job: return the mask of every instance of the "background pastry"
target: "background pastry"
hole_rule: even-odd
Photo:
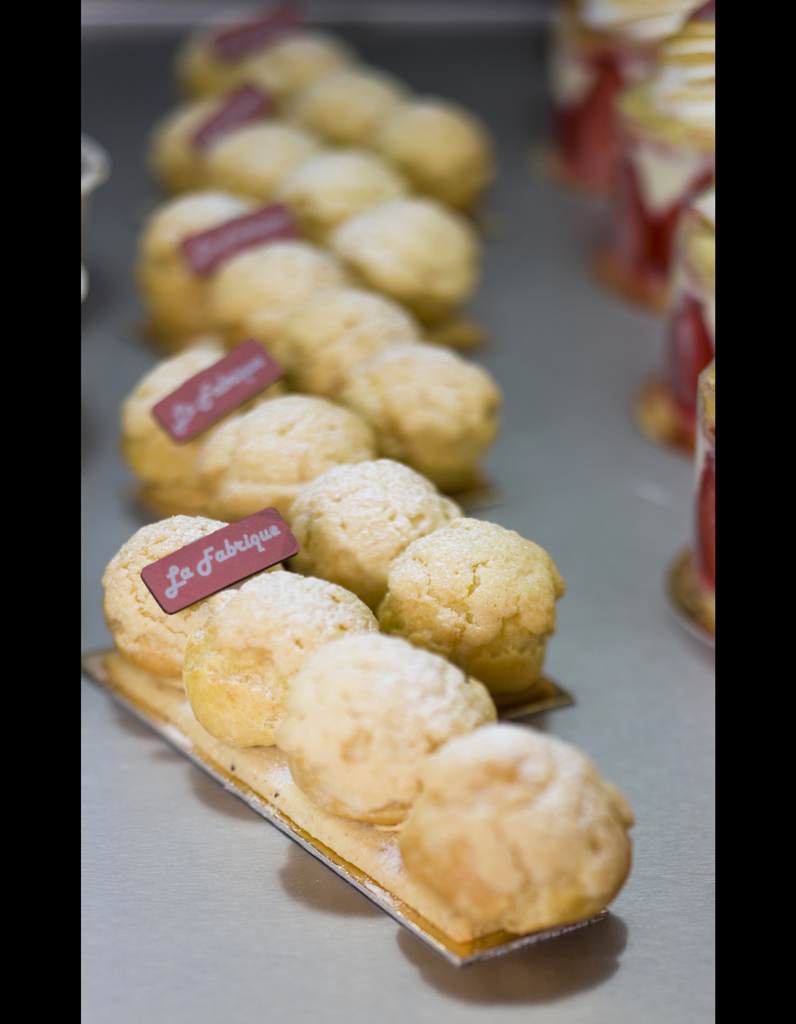
[[[325,137],[334,144],[349,146],[365,145],[386,120],[404,101],[407,95],[405,87],[390,76],[375,69],[358,66],[320,79],[297,95],[287,108],[286,115],[288,119]]]
[[[617,144],[614,120],[614,105],[619,93],[647,77],[653,68],[656,50],[662,40],[680,30],[703,0],[568,0],[558,4],[553,21],[550,45],[549,76],[552,121],[554,174],[564,182],[581,189],[607,194],[611,188],[617,153]]]
[[[450,350],[431,344],[400,343],[389,347],[368,361],[354,365],[339,395],[340,401],[366,419],[375,430],[380,455],[404,462],[431,479],[443,491],[452,492],[476,485],[482,458],[499,431],[500,390],[485,369],[463,359]]]
[[[254,205],[251,201],[223,193],[207,191],[180,196],[163,204],[148,218],[140,241],[137,266],[137,279],[148,315],[150,328],[162,343],[178,348],[189,337],[211,330],[213,325],[209,293],[209,278],[195,275],[191,270],[180,248],[181,243],[187,238],[250,212]]]
[[[234,345],[244,340],[239,329],[246,324],[249,337],[254,337],[267,347],[270,341],[282,328],[290,312],[320,291],[349,284],[350,277],[340,260],[333,254],[309,243],[297,240],[276,241],[241,252],[224,263],[213,275],[209,288],[213,322],[223,331],[232,333],[228,341]]]
[[[320,149],[320,141],[306,130],[276,121],[268,121],[244,126],[224,134],[207,152],[203,161],[205,183],[210,187],[242,195],[264,204],[274,200],[279,185],[294,170]]]
[[[314,81],[345,67],[355,58],[349,46],[330,34],[317,31],[302,31],[270,42],[239,60],[225,60],[216,51],[213,44],[217,31],[202,30],[189,37],[178,53],[176,64],[177,77],[182,93],[194,97],[223,94],[246,82],[263,87],[280,101],[307,87]]]
[[[207,502],[207,493],[197,472],[197,459],[213,427],[186,443],[176,444],[151,412],[153,407],[191,378],[223,358],[226,352],[220,339],[212,337],[195,339],[190,348],[157,364],[136,386],[123,403],[121,409],[121,450],[131,470],[144,485],[143,500],[155,508],[179,510],[188,514],[202,514]],[[239,414],[261,401],[283,394],[286,386],[280,380],[266,389],[239,410]]]
[[[615,219],[613,248],[598,267],[605,282],[642,303],[657,308],[666,308],[674,231],[682,209],[695,193],[711,184],[715,169],[715,20],[692,20],[677,34],[660,45],[653,74],[643,82],[621,94],[615,107],[620,152],[615,189]]]
[[[423,320],[432,321],[442,319],[467,300],[476,286],[479,269],[479,244],[472,227],[457,213],[430,199],[406,198],[391,201],[353,217],[337,228],[330,238],[331,246],[369,286],[407,305]]]
[[[395,825],[405,820],[421,790],[420,774],[430,754],[447,741],[496,720],[495,706],[485,688],[439,657],[400,640],[372,633],[343,637],[307,658],[290,683],[286,713],[276,730],[276,743],[287,755],[293,780],[318,806],[344,817],[380,825]]]
[[[150,173],[167,192],[176,193],[201,189],[206,185],[203,154],[195,145],[194,136],[221,106],[222,101],[211,96],[182,104],[168,114],[157,123],[150,136],[147,147],[147,163]]]
[[[203,448],[198,463],[199,474],[209,493],[208,508],[221,519],[235,521],[266,507],[274,507],[288,520],[293,503],[304,485],[335,465],[370,460],[375,457],[375,442],[371,428],[358,416],[346,409],[320,398],[298,395],[289,395],[262,403],[247,413],[233,417],[215,430]]]
[[[602,780],[592,762],[570,745],[532,729],[506,724],[490,725],[448,743],[426,763],[422,776],[423,791],[398,842],[406,869],[467,918],[495,930],[526,933],[586,918],[601,911],[616,895],[630,872],[632,844],[626,832],[634,823],[632,812],[617,787]]]
[[[565,584],[549,555],[541,547],[496,524],[461,517],[409,545],[389,572],[387,593],[378,610],[379,623],[384,632],[401,635],[413,643],[450,659],[467,673],[483,681],[494,696],[528,690],[540,679],[548,639],[555,633],[557,600],[565,594]]]
[[[409,190],[405,179],[392,165],[376,154],[362,150],[325,150],[296,167],[277,189],[276,196],[287,204],[301,226],[304,236],[324,243],[332,230],[351,217],[384,202],[405,196]]]
[[[395,561],[413,541],[446,525],[462,513],[457,505],[441,495],[428,480],[408,467],[386,459],[333,467],[305,486],[291,510],[291,529],[302,548],[290,564],[295,571],[327,579],[349,589],[375,610],[386,593],[388,574]]]
[[[715,355],[715,265],[716,261],[715,188],[711,188],[688,203],[681,215],[675,240],[670,287],[670,306],[666,327],[666,365],[664,375],[652,379],[645,387],[636,405],[636,414],[640,426],[651,439],[693,452],[696,426],[698,377]]]
[[[416,191],[463,210],[471,210],[495,174],[495,162],[489,133],[473,114],[450,102],[431,98],[423,98],[404,103],[384,122],[372,142],[375,149],[394,163],[406,176]]]
[[[299,391],[334,398],[345,384],[352,369],[390,346],[405,342],[420,341],[420,328],[412,314],[402,306],[376,293],[356,288],[336,288],[321,292],[293,311],[287,318],[281,332],[268,347],[284,368],[293,388]],[[256,315],[253,323],[247,323],[246,330],[253,336],[260,334]]]
[[[262,576],[246,583],[190,637],[186,651],[183,678],[193,712],[207,731],[224,742],[243,747],[274,744],[274,730],[285,711],[285,702],[292,679],[310,653],[340,636],[379,630],[371,612],[353,594],[322,580],[308,579],[285,572]]]
[[[224,590],[169,616],[160,608],[141,578],[141,570],[147,565],[223,527],[225,523],[201,517],[175,516],[140,528],[111,560],[103,576],[105,620],[117,647],[130,661],[146,671],[165,677],[165,681],[182,688],[181,676],[184,652],[189,637],[204,624],[210,614],[224,605],[232,594],[233,590]]]

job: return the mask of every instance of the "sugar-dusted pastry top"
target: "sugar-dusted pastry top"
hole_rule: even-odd
[[[318,293],[290,314],[281,332],[269,346],[274,356],[285,369],[290,383],[296,390],[332,398],[336,398],[355,366],[393,345],[403,342],[420,340],[420,327],[416,320],[406,308],[382,295],[359,288],[332,288]],[[247,325],[256,336],[256,323]]]
[[[493,694],[520,692],[531,687],[540,677],[547,641],[556,628],[556,601],[565,594],[565,584],[545,549],[497,524],[462,517],[409,545],[389,572],[387,593],[378,610],[379,623],[385,632],[401,635],[418,645],[447,657],[467,673],[483,681]]]
[[[263,575],[243,584],[191,637],[186,650],[183,677],[188,696],[197,718],[214,737],[241,747],[273,744],[275,729],[284,714],[291,679],[311,653],[337,637],[379,630],[373,614],[354,594],[326,581],[283,572]]]
[[[395,825],[405,820],[421,791],[420,774],[429,755],[446,742],[496,719],[496,711],[486,688],[437,655],[416,648],[401,639],[370,633],[336,639],[306,659],[291,681],[286,701],[287,711],[276,731],[276,743],[288,756],[291,773],[298,786],[318,805],[341,816],[383,825]]]
[[[704,0],[578,0],[578,13],[583,24],[594,30],[636,41],[658,41],[679,31],[691,15],[704,4]]]
[[[338,399],[367,420],[375,430],[380,455],[404,462],[430,478],[441,489],[451,493],[473,487],[485,452],[495,439],[499,429],[500,389],[485,369],[438,345],[403,342],[391,345],[368,360],[353,366]]]
[[[404,465],[387,459],[335,466],[305,486],[291,510],[291,528],[301,548],[291,563],[295,571],[331,580],[354,592],[374,610],[386,593],[389,571],[403,552],[414,540],[446,525],[462,513],[452,500],[442,496],[428,479]]]
[[[635,822],[630,808],[616,787],[602,780],[592,762],[571,745],[527,727],[496,723],[450,741],[428,761],[422,774],[423,791],[398,842],[409,875],[421,881],[456,910],[484,927],[522,933],[588,917],[600,911],[617,894],[628,874],[631,862],[631,844],[627,831]]]
[[[289,520],[293,503],[305,484],[335,465],[369,460],[375,457],[375,444],[372,429],[355,413],[321,398],[302,395],[287,395],[261,404],[245,414],[233,416],[213,433],[202,450],[198,463],[198,471],[209,495],[209,510],[227,521],[235,521],[266,507],[274,507]]]

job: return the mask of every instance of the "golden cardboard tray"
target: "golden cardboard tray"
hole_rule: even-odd
[[[340,850],[363,852],[363,859],[383,868],[376,879],[297,823],[267,796],[276,778],[284,801],[289,803],[289,786],[294,790],[292,806],[305,813],[310,803],[292,782],[283,754],[275,748],[252,748],[249,752],[230,747],[211,738],[191,715],[184,694],[125,662],[116,652],[106,650],[86,653],[81,660],[82,672],[115,701],[195,765],[367,897],[412,934],[456,967],[495,957],[606,919],[608,910],[587,919],[520,936],[505,931],[456,939],[438,925],[460,934],[473,927],[444,907],[435,897],[408,878],[401,863],[395,834],[356,822],[349,822],[313,808],[309,813],[315,821],[314,831],[332,839]],[[555,694],[513,709],[513,716],[560,706]],[[425,911],[425,915],[396,894],[396,888]],[[551,684],[565,703],[573,703],[573,698]],[[389,889],[380,883],[392,877],[398,884]],[[265,765],[258,777],[251,764]]]

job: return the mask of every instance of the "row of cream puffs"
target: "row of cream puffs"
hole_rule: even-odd
[[[602,781],[590,761],[568,744],[519,727],[497,725],[491,691],[500,693],[508,662],[547,639],[563,583],[546,551],[495,524],[459,518],[412,541],[394,561],[377,619],[353,593],[334,583],[273,569],[167,617],[142,584],[141,567],[222,526],[210,520],[177,517],[140,529],[112,560],[104,575],[106,617],[118,648],[135,664],[186,690],[196,718],[212,736],[236,747],[279,745],[298,787],[322,809],[351,820],[401,829],[400,848],[407,870],[473,921],[522,933],[595,914],[616,895],[629,870],[632,814],[617,789]],[[357,500],[377,510],[369,486],[361,485]],[[374,528],[389,532],[388,517],[375,516]],[[506,885],[505,857],[512,861],[512,885]],[[414,566],[428,579],[422,586]]]
[[[411,189],[464,210],[472,209],[495,173],[493,147],[487,129],[472,114],[447,100],[414,97],[404,84],[378,70],[357,64],[351,48],[329,35],[306,30],[272,42],[238,60],[221,59],[214,51],[215,30],[198,32],[187,41],[177,57],[177,73],[182,91],[193,99],[168,115],[155,131],[150,148],[150,164],[157,178],[170,190],[211,187],[235,190],[264,202],[274,198],[274,168],[280,163],[282,175],[312,154],[324,139],[327,145],[372,149],[385,181],[407,183]],[[256,124],[235,128],[203,152],[191,141],[198,128],[217,112],[228,94],[244,85],[256,87],[274,102],[283,122]]]
[[[365,285],[403,304],[424,323],[428,334],[444,342],[456,337],[457,311],[473,292],[479,275],[480,248],[474,231],[464,218],[430,199],[408,198],[390,200],[342,221],[332,233],[329,250],[300,239],[274,239],[239,252],[208,273],[195,273],[181,248],[185,240],[253,212],[254,202],[225,192],[201,192],[185,194],[162,205],[149,218],[140,237],[137,277],[146,312],[148,330],[163,346],[179,349],[192,334],[220,331],[233,345],[251,336],[268,347],[282,328],[289,313],[320,291],[353,284]]]

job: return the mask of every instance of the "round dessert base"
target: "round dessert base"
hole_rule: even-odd
[[[694,571],[692,553],[690,549],[684,549],[670,565],[666,580],[666,592],[670,609],[679,624],[691,635],[710,647],[715,649],[715,598],[706,594],[699,585]]]
[[[500,719],[512,719],[574,704],[575,698],[549,679],[542,677],[526,690],[507,694],[491,694]]]
[[[535,175],[557,186],[593,199],[608,200],[612,190],[608,184],[600,184],[579,175],[567,167],[554,147],[549,143],[539,143],[532,148],[530,156],[530,165]]]
[[[687,422],[679,406],[673,398],[667,381],[661,377],[652,377],[642,388],[636,398],[633,408],[633,418],[637,427],[646,438],[658,446],[664,447],[681,454],[691,456],[694,451],[694,424]]]
[[[666,311],[668,304],[668,289],[663,285],[645,280],[629,272],[618,259],[613,249],[609,245],[598,250],[593,260],[593,272],[599,283],[624,299],[649,311],[661,314]]]

